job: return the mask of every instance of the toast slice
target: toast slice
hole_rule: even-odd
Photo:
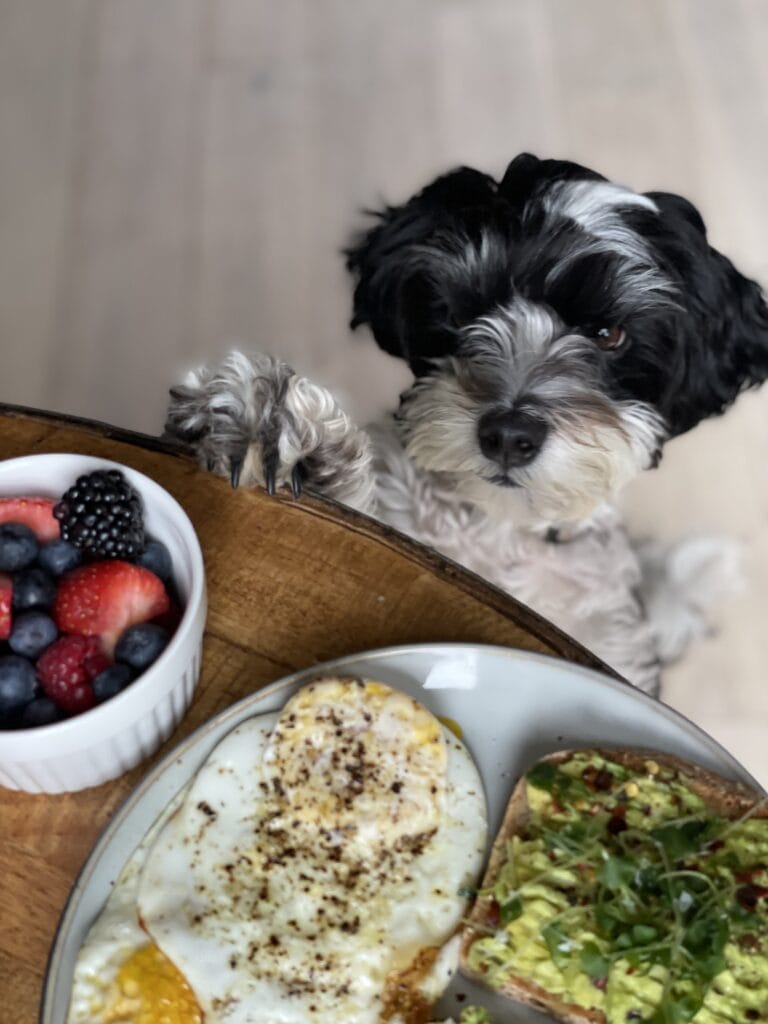
[[[732,1017],[741,1021],[768,1019],[768,887],[768,867],[768,805],[763,794],[671,755],[647,751],[594,749],[585,751],[562,751],[546,757],[535,766],[541,782],[542,766],[552,766],[559,771],[569,769],[575,783],[554,784],[555,792],[549,794],[534,787],[530,792],[539,809],[543,800],[551,805],[551,813],[532,810],[529,800],[529,773],[520,779],[511,795],[502,824],[495,840],[480,892],[462,934],[460,962],[464,974],[511,998],[570,1024],[613,1024],[653,1017],[653,1005],[642,1004],[628,1010],[623,1003],[618,1015],[609,1004],[606,986],[612,983],[610,974],[604,979],[580,975],[579,998],[575,998],[570,984],[558,992],[530,977],[539,969],[530,969],[523,954],[524,942],[509,951],[510,962],[508,971],[505,962],[500,977],[477,953],[485,939],[495,945],[495,937],[502,926],[498,896],[509,896],[501,877],[509,858],[509,844],[517,836],[522,844],[536,838],[543,826],[537,824],[537,813],[546,817],[548,838],[573,821],[585,821],[585,829],[596,829],[607,816],[606,851],[610,857],[619,856],[611,865],[622,866],[618,843],[630,848],[637,833],[638,810],[627,811],[634,801],[648,798],[657,789],[668,787],[686,803],[685,793],[691,794],[690,803],[701,801],[702,809],[691,815],[689,806],[661,821],[655,809],[648,815],[649,835],[653,828],[663,828],[667,819],[673,832],[661,833],[664,847],[668,840],[678,841],[674,830],[698,829],[686,821],[707,821],[709,831],[700,833],[707,840],[707,853],[702,855],[703,862],[714,853],[723,860],[726,840],[708,838],[720,822],[722,834],[739,835],[746,827],[751,835],[757,833],[760,852],[755,868],[736,873],[743,899],[754,901],[755,935],[747,935],[761,973],[765,971],[765,987],[759,985],[757,994],[744,996],[748,1004],[739,1008]],[[561,912],[562,949],[574,948],[565,967],[573,980],[575,969],[579,976],[579,927],[565,927],[566,919],[580,916],[578,908]],[[596,863],[576,865],[575,876],[601,876],[606,857],[599,855]],[[592,921],[589,938],[591,951],[606,954],[606,940]],[[649,972],[657,979],[664,977],[664,968],[643,963],[634,966],[631,962],[625,974]],[[586,882],[574,890],[580,904],[603,884]],[[520,896],[513,912],[526,913],[525,882],[519,886]],[[556,868],[563,859],[561,849],[546,854]],[[620,824],[629,818],[633,827],[622,842],[620,834],[630,827]],[[674,1000],[674,984],[662,999]],[[608,962],[605,957],[588,965],[594,971],[594,965]],[[622,891],[622,897],[632,896],[631,886]],[[552,781],[551,769],[544,768],[543,775]],[[647,804],[638,804],[641,816],[646,813]],[[687,906],[679,917],[696,912]],[[664,1013],[663,1019],[676,1020],[675,1014]],[[720,1006],[717,1011],[727,1019],[730,1015]],[[647,844],[652,856],[656,841]],[[610,778],[599,775],[603,765]],[[694,991],[708,993],[707,985]],[[674,966],[666,973],[673,978]],[[611,891],[601,887],[602,896]],[[587,761],[583,774],[579,767]],[[613,837],[608,826],[617,831]]]

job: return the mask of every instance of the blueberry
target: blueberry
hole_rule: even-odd
[[[114,696],[125,688],[135,677],[134,670],[126,664],[115,663],[104,670],[95,677],[92,683],[93,692],[96,700],[100,703]]]
[[[12,609],[17,612],[35,608],[46,608],[52,605],[56,596],[56,585],[54,580],[45,570],[38,567],[32,567],[18,572],[13,580]]]
[[[152,540],[147,543],[144,549],[136,560],[137,564],[151,571],[165,583],[169,582],[172,574],[172,562],[170,554],[165,545],[159,541]]]
[[[146,623],[130,627],[124,632],[116,643],[115,654],[116,660],[125,663],[138,671],[142,671],[154,662],[166,646],[170,638],[168,632],[160,626],[152,623]]]
[[[14,572],[31,564],[37,556],[39,548],[38,542],[33,532],[26,525],[8,522],[0,525],[0,571]]]
[[[25,657],[34,660],[58,637],[58,629],[50,616],[40,611],[29,611],[19,615],[14,619],[12,631],[9,640],[9,644],[14,653]]]
[[[61,539],[49,542],[40,549],[38,556],[38,564],[53,576],[58,576],[78,566],[82,560],[81,552],[71,543]]]
[[[0,657],[0,715],[23,707],[31,701],[35,693],[36,681],[35,670],[31,662],[25,658],[13,655]]]
[[[19,723],[21,728],[31,728],[51,724],[62,719],[64,714],[54,701],[47,697],[43,696],[34,699],[25,707],[21,715]]]

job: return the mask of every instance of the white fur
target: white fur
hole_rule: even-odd
[[[651,212],[658,213],[658,208],[652,199],[618,184],[605,181],[579,180],[565,182],[552,188],[545,198],[545,206],[573,219],[588,232],[600,236],[610,238],[616,229],[615,213],[617,209],[635,206],[643,208]]]
[[[647,540],[636,545],[636,552],[642,569],[640,594],[660,657],[665,664],[677,660],[691,643],[704,637],[712,630],[707,616],[710,608],[725,598],[736,593],[743,587],[742,552],[737,543],[710,536],[694,536],[675,544],[668,544]]]
[[[475,402],[453,374],[441,372],[418,387],[404,407],[406,447],[393,420],[361,432],[345,415],[327,391],[296,375],[278,360],[232,354],[217,371],[200,369],[173,391],[167,430],[176,437],[190,436],[202,463],[228,475],[232,448],[245,454],[240,483],[263,483],[263,447],[277,439],[280,458],[278,483],[288,484],[296,462],[313,468],[307,486],[376,517],[454,560],[515,596],[584,644],[638,687],[656,693],[660,661],[676,656],[688,640],[703,632],[703,610],[722,586],[721,557],[713,543],[669,551],[643,550],[646,574],[615,509],[598,501],[601,495],[641,468],[654,442],[658,425],[645,407],[628,403],[619,410],[626,428],[580,440],[571,432],[557,432],[526,473],[525,488],[503,488],[479,479]],[[580,498],[590,510],[583,521],[560,530],[567,543],[550,543],[542,527],[557,520],[559,511],[572,512]]]
[[[268,451],[277,449],[276,486],[290,484],[293,467],[310,458],[312,462],[312,485],[330,497],[367,511],[373,505],[374,483],[371,468],[372,451],[367,435],[356,427],[328,391],[297,375],[282,361],[259,353],[248,356],[236,351],[229,354],[215,370],[204,366],[190,372],[181,387],[172,389],[166,431],[184,440],[194,436],[198,460],[213,470],[229,476],[232,459],[241,460],[240,481],[243,485],[265,485],[264,459]]]
[[[653,693],[658,684],[658,665],[654,637],[636,593],[640,583],[640,567],[615,510],[603,505],[568,543],[552,544],[537,532],[518,528],[511,519],[491,516],[461,498],[449,480],[419,471],[407,456],[392,425],[384,424],[369,429],[376,450],[377,516],[390,525],[446,555],[516,597],[572,635],[639,687]]]
[[[550,272],[549,279],[554,278],[576,259],[595,251],[611,252],[622,257],[623,273],[631,276],[632,290],[636,296],[645,295],[650,299],[662,296],[669,297],[673,290],[667,277],[658,270],[642,236],[630,227],[621,216],[621,209],[640,208],[652,213],[658,213],[658,207],[650,198],[610,182],[584,180],[556,183],[543,198],[543,206],[549,218],[566,217],[576,222],[588,236],[580,245],[575,245],[568,258],[562,261]]]
[[[448,475],[445,482],[464,500],[472,501],[491,516],[512,517],[518,526],[586,517],[602,502],[612,499],[628,481],[649,466],[665,430],[661,419],[652,407],[638,402],[609,400],[594,384],[590,367],[594,357],[594,342],[580,335],[568,334],[553,313],[519,298],[511,305],[479,319],[465,333],[457,358],[435,360],[432,373],[421,378],[409,391],[399,413],[407,454],[422,470]],[[484,456],[478,443],[477,424],[483,413],[492,407],[513,408],[518,404],[538,404],[547,410],[549,430],[542,449],[534,461],[507,476],[516,486],[502,487],[492,480],[500,468]]]

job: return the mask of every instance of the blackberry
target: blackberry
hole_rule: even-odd
[[[143,550],[145,541],[142,510],[140,498],[119,470],[101,470],[79,477],[54,508],[54,516],[60,521],[62,538],[74,545],[91,558],[133,559]]]

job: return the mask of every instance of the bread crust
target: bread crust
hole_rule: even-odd
[[[674,771],[694,794],[700,797],[716,815],[731,820],[739,819],[764,798],[764,794],[740,783],[734,782],[698,765],[674,755],[639,749],[614,750],[603,748],[586,748],[560,751],[541,758],[536,763],[562,764],[576,755],[593,755],[612,761],[633,771],[644,771],[649,760]],[[546,1013],[567,1024],[606,1024],[606,1017],[602,1010],[591,1010],[565,1001],[523,977],[511,977],[498,992],[512,999]],[[518,779],[507,806],[503,820],[494,842],[481,887],[485,890],[493,885],[506,858],[506,844],[508,839],[526,829],[530,814],[527,798],[526,775]],[[478,898],[463,930],[460,952],[460,968],[466,976],[484,984],[485,980],[482,973],[471,968],[467,961],[469,949],[474,941],[488,932],[488,927],[492,926],[491,901]],[[763,803],[755,812],[755,817],[768,819],[768,804]]]

